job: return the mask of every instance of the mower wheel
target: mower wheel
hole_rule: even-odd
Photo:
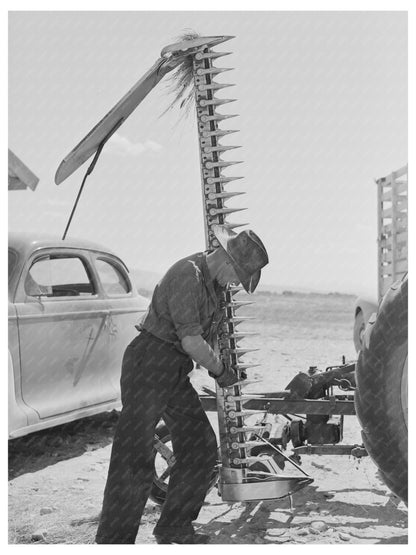
[[[170,459],[173,454],[170,432],[166,425],[162,422],[157,425],[156,434],[160,442],[162,442],[164,447],[163,450],[158,449],[157,443],[155,446],[154,473],[153,481],[150,494],[149,496],[151,500],[158,504],[162,505],[165,501],[167,492],[171,467],[173,466],[174,460]],[[212,474],[208,492],[214,487],[218,479],[218,472],[216,467]]]

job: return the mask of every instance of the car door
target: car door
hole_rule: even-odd
[[[109,312],[107,326],[109,352],[107,361],[108,373],[111,377],[114,387],[119,388],[121,365],[125,349],[138,332],[135,326],[140,320],[143,314],[147,309],[150,300],[138,295],[135,287],[131,282],[126,268],[119,259],[109,254],[95,253],[94,258],[94,265],[101,288],[107,300]]]
[[[89,250],[50,248],[35,252],[26,264],[21,277],[16,297],[16,305],[20,343],[22,396],[25,403],[37,411],[42,419],[117,399],[117,392],[103,362],[108,358],[109,348],[106,331],[108,323],[107,303],[94,276]]]

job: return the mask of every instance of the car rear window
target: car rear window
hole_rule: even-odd
[[[96,293],[94,287],[83,261],[79,257],[73,256],[69,257],[61,256],[46,256],[34,261],[25,279],[25,291],[27,295],[36,296],[58,297],[75,296],[90,296]]]
[[[123,272],[122,270],[108,260],[105,260],[101,258],[96,258],[96,268],[100,278],[101,283],[105,292],[109,296],[117,296],[130,293],[131,289],[127,276]]]

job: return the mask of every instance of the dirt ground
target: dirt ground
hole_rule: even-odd
[[[209,493],[196,525],[201,532],[209,534],[213,544],[402,544],[407,543],[407,507],[389,491],[379,478],[376,467],[368,457],[359,460],[346,456],[306,456],[302,457],[302,469],[315,479],[313,483],[294,495],[292,508],[288,498],[272,501],[230,504],[222,502],[215,488]],[[9,445],[9,544],[43,543],[48,544],[92,544],[94,540],[106,477],[113,435],[118,416],[115,411],[85,419],[11,441]],[[350,361],[355,357],[351,336],[353,298],[339,295],[279,295],[257,294],[255,306],[240,310],[246,315],[256,315],[262,318],[244,325],[246,331],[257,331],[259,335],[246,341],[245,346],[259,347],[259,351],[246,355],[246,360],[261,365],[251,371],[247,391],[277,391],[283,389],[296,373],[313,365],[321,369],[341,362],[342,354]],[[160,507],[149,500],[145,510],[136,544],[154,544],[152,531],[160,512]],[[344,443],[361,443],[359,423],[354,416],[345,418]],[[197,388],[214,383],[203,371],[194,370],[192,378]],[[209,413],[214,429],[217,425],[216,413]]]

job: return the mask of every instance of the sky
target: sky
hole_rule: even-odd
[[[62,235],[88,163],[57,187],[53,178],[61,160],[158,59],[161,49],[188,28],[204,35],[236,35],[234,39],[215,48],[233,53],[217,61],[218,66],[236,68],[219,76],[216,81],[235,84],[217,96],[237,99],[220,111],[240,114],[222,127],[241,130],[221,142],[243,146],[223,157],[244,162],[223,173],[245,177],[226,188],[247,193],[228,202],[229,207],[247,207],[228,220],[245,223],[261,237],[268,251],[270,262],[261,275],[263,286],[376,296],[377,281],[377,217],[375,180],[407,164],[407,16],[405,12],[327,12],[323,11],[219,12],[10,12],[9,17],[9,147],[41,179],[35,191],[9,192],[8,218],[10,230]],[[187,116],[178,109],[167,110],[171,99],[163,80],[133,113],[105,147],[92,175],[88,179],[68,236],[87,238],[111,248],[132,267],[161,274],[178,259],[205,248],[198,146],[194,112]]]

